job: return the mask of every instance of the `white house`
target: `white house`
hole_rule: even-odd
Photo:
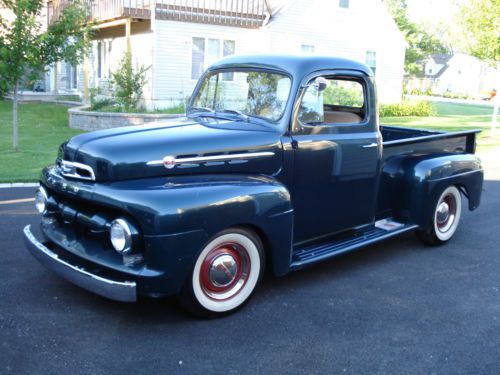
[[[429,57],[425,63],[424,70],[425,75],[422,84],[424,85],[434,93],[439,94],[450,93],[466,95],[473,97],[479,97],[484,95],[489,92],[494,88],[499,89],[496,85],[500,82],[500,71],[491,67],[486,63],[472,56],[460,53],[452,55],[450,54],[433,55]]]
[[[51,91],[85,93],[85,87],[101,87],[105,93],[111,72],[116,69],[123,53],[130,47],[135,64],[150,66],[148,73],[148,83],[144,89],[144,103],[149,108],[163,108],[171,106],[189,97],[200,75],[212,63],[224,56],[232,54],[265,53],[316,53],[350,58],[367,63],[375,72],[381,101],[387,102],[400,101],[404,68],[405,41],[381,0],[155,0],[99,0],[93,2],[91,17],[98,21],[99,31],[94,37],[92,54],[83,66],[73,67],[61,64],[52,69],[48,83]],[[54,21],[64,4],[54,0],[49,3],[49,22]]]

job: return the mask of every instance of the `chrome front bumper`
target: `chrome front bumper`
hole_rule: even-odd
[[[134,302],[137,300],[136,287],[136,283],[127,281],[116,281],[107,279],[89,272],[84,269],[71,264],[63,260],[56,254],[35,238],[31,231],[30,224],[24,228],[24,239],[26,247],[37,260],[45,266],[63,278],[81,287],[99,295],[118,301],[129,302]]]

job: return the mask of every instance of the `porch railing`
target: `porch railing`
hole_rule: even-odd
[[[124,17],[143,18],[147,19],[151,17],[151,6],[154,2],[154,0],[84,0],[84,4],[87,10],[88,21],[104,21]],[[51,24],[57,21],[66,7],[73,1],[69,0],[52,0],[48,2],[48,23]]]
[[[154,9],[156,19],[213,24],[249,28],[256,28],[262,26],[270,11],[269,0],[84,0],[88,14],[89,21],[104,21],[126,17],[150,19],[152,9]],[[70,4],[72,0],[49,0],[48,5],[48,23],[51,24],[59,19],[64,9]]]
[[[267,1],[263,0],[156,0],[156,18],[189,22],[203,23],[252,28],[256,28],[262,26],[268,13]]]

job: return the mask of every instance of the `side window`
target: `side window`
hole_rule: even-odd
[[[314,80],[309,83],[303,96],[299,113],[299,120],[303,123],[310,125],[332,124],[341,123],[345,124],[354,123],[361,123],[365,116],[365,103],[364,86],[362,81],[356,79],[342,78],[334,78],[324,77],[327,83],[326,88],[320,92],[313,84]]]

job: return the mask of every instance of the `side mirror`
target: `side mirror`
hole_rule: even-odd
[[[317,91],[319,93],[323,91],[327,88],[328,84],[328,81],[323,77],[317,77],[314,81],[312,85]]]

